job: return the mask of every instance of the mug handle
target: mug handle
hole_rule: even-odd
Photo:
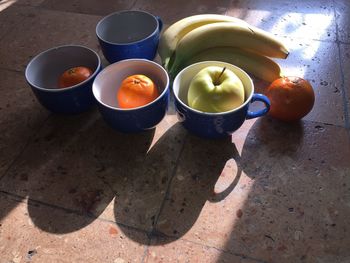
[[[159,32],[161,32],[163,27],[163,23],[160,17],[158,16],[156,16],[157,21],[158,19],[159,27]]]
[[[250,103],[252,103],[256,101],[260,101],[264,103],[265,104],[265,108],[261,110],[254,112],[248,110],[247,114],[246,119],[251,119],[263,116],[267,114],[270,108],[270,100],[265,95],[261,94],[253,94],[253,96]]]

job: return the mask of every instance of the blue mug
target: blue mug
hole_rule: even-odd
[[[181,71],[175,78],[173,84],[173,90],[175,98],[175,105],[178,118],[185,128],[191,132],[201,137],[210,138],[220,138],[229,136],[236,130],[242,126],[243,122],[247,119],[251,119],[265,115],[269,110],[270,106],[270,102],[268,98],[261,94],[254,94],[254,85],[252,80],[246,72],[239,68],[231,64],[217,61],[206,61],[190,65]],[[239,107],[230,111],[218,113],[209,113],[199,111],[188,106],[187,97],[189,87],[192,79],[199,71],[209,66],[216,66],[225,67],[233,71],[241,80],[244,86],[245,92],[245,102]],[[250,102],[251,103],[255,101],[262,101],[265,105],[264,109],[253,112],[248,110]]]
[[[153,61],[142,59],[130,59],[114,63],[108,66],[98,74],[93,83],[93,93],[97,102],[100,112],[107,124],[111,127],[119,131],[126,133],[140,132],[154,128],[165,116],[168,107],[169,99],[169,78],[167,73],[163,67]],[[143,106],[127,109],[121,108],[118,102],[117,97],[118,90],[123,80],[128,77],[137,74],[142,74],[147,76],[154,82],[158,89],[159,95],[155,100]]]
[[[101,71],[101,62],[100,58],[96,52],[86,47],[77,45],[66,45],[64,46],[54,47],[39,54],[32,59],[27,66],[25,72],[26,80],[40,103],[51,112],[63,114],[72,114],[84,112],[92,107],[96,104],[92,91],[92,84],[96,76]],[[59,78],[64,71],[77,66],[85,66],[92,70],[92,75],[84,81],[73,86],[65,88],[58,88],[58,82]]]
[[[137,58],[141,58],[151,60],[155,58],[158,46],[161,31],[163,24],[160,18],[144,11],[137,11],[131,10],[129,11],[124,11],[113,13],[100,20],[96,27],[96,34],[105,58],[111,63],[126,59]]]

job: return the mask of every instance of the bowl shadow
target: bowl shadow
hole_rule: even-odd
[[[29,199],[28,204],[29,215],[36,226],[45,231],[55,233],[69,233],[80,229],[88,225],[103,214],[117,193],[114,188],[123,186],[128,167],[133,166],[132,159],[142,163],[152,142],[155,129],[135,134],[125,134],[117,132],[106,125],[100,116],[93,112],[90,116],[63,118],[59,116],[53,116],[50,122],[37,137],[26,156],[36,155],[32,163],[30,156],[28,160],[29,164],[25,163],[22,169],[30,174],[24,183],[27,191]],[[46,209],[37,209],[36,207],[42,204],[48,205],[55,208],[55,216],[48,216]],[[78,215],[74,217],[65,217],[66,212]]]

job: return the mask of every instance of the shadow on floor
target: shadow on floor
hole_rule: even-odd
[[[214,188],[218,180],[227,161],[232,158],[238,158],[238,154],[235,145],[231,143],[230,138],[222,140],[207,140],[196,137],[189,134],[186,139],[184,149],[177,163],[172,176],[169,189],[165,197],[164,202],[159,213],[152,217],[152,230],[149,235],[152,237],[167,235],[167,239],[157,239],[157,245],[168,243],[180,238],[188,232],[197,220],[203,208],[207,201],[214,202],[220,202],[232,191],[238,182],[241,172],[239,168],[235,178],[227,188],[220,193],[214,194]],[[123,221],[128,222],[134,220],[129,216],[127,218],[122,206],[116,201],[114,205],[114,212],[117,220],[123,217]],[[149,153],[150,156],[157,156],[157,152],[167,154],[161,149],[162,143],[167,145],[167,135],[161,138],[161,142],[156,144]],[[147,205],[142,202],[133,202],[132,209],[138,211],[141,215],[148,214]],[[144,198],[141,192],[133,192],[133,200],[141,200]],[[157,229],[160,224],[168,230],[165,234],[162,229]],[[146,162],[146,166],[155,159],[151,157],[151,159]],[[138,242],[142,242],[142,240],[135,240],[133,236],[128,236]]]
[[[218,202],[224,199],[233,189],[239,180],[241,171],[238,171],[234,181],[220,194],[213,196],[214,187],[227,160],[238,157],[237,149],[230,139],[213,141],[201,139],[191,135],[178,123],[169,128],[150,149],[150,146],[155,135],[155,130],[137,134],[124,134],[116,132],[107,126],[95,109],[84,114],[69,116],[52,115],[38,132],[22,154],[21,159],[2,180],[2,188],[19,196],[28,196],[28,213],[34,224],[43,231],[61,234],[76,231],[92,223],[98,217],[116,222],[121,225],[144,231],[153,236],[161,235],[156,228],[158,221],[172,220],[172,228],[177,229],[177,234],[161,243],[167,243],[179,238],[189,231],[198,218],[206,201]],[[176,184],[169,188],[177,172],[190,177],[191,184],[184,188]],[[140,243],[146,242],[131,231],[125,231],[125,235]],[[47,209],[35,209],[41,205],[53,207],[53,214],[47,215]],[[188,190],[198,193],[194,199],[187,200]],[[164,210],[159,214],[164,201],[166,206],[171,205],[171,211]],[[178,201],[171,200],[169,192],[176,192]],[[183,210],[180,217],[174,217],[173,211]],[[178,164],[179,160],[186,165],[179,170]],[[67,213],[77,214],[77,217],[66,217]],[[9,210],[1,211],[4,218]],[[182,156],[183,147],[186,151],[186,155]],[[210,159],[203,159],[205,155]]]
[[[29,171],[38,171],[29,182],[28,195],[30,199],[42,201],[59,207],[63,207],[65,211],[86,215],[89,220],[83,217],[81,221],[68,222],[62,218],[55,218],[49,222],[45,214],[35,214],[41,210],[31,208],[36,202],[29,202],[29,214],[36,226],[48,232],[61,233],[66,233],[78,230],[89,224],[102,214],[106,208],[116,196],[123,198],[129,192],[137,191],[134,186],[128,189],[128,183],[134,180],[133,176],[142,176],[143,172],[140,168],[140,174],[131,174],[130,170],[139,168],[144,162],[146,155],[154,134],[154,130],[138,134],[121,134],[108,127],[100,117],[92,116],[95,118],[83,118],[80,123],[82,127],[78,127],[60,117],[52,122],[42,134],[36,143],[38,148],[30,147],[32,151],[42,151],[47,148],[47,153],[37,161],[36,166],[31,165]],[[43,141],[48,135],[51,142]],[[68,134],[77,134],[72,137]],[[105,219],[110,219],[107,214]],[[27,169],[22,167],[22,171]]]
[[[254,180],[246,200],[240,209],[241,217],[232,225],[232,232],[228,234],[224,250],[242,255],[252,259],[257,259],[269,262],[279,262],[283,258],[283,262],[313,262],[319,260],[323,262],[345,262],[345,255],[350,256],[346,247],[347,242],[343,241],[346,237],[342,229],[342,220],[337,216],[338,210],[349,215],[350,211],[344,202],[340,202],[338,196],[345,191],[343,178],[344,172],[340,165],[336,170],[330,168],[326,163],[330,162],[334,165],[339,157],[332,157],[323,154],[337,151],[334,145],[329,145],[325,133],[326,127],[310,123],[283,124],[269,118],[262,118],[255,123],[248,133],[241,153],[241,166],[245,174]],[[216,262],[224,262],[225,254]],[[323,153],[314,149],[326,149]],[[319,148],[320,143],[328,146]]]
[[[34,163],[29,160],[25,165],[17,167],[22,171],[34,171],[38,172],[26,181],[27,187],[19,187],[27,190],[30,201],[28,206],[29,214],[36,226],[45,231],[55,233],[67,233],[81,229],[94,221],[98,217],[114,220],[119,224],[142,230],[152,235],[159,234],[155,228],[158,220],[172,219],[172,226],[177,229],[176,237],[166,240],[167,243],[179,238],[189,230],[196,221],[206,201],[217,202],[225,198],[232,190],[239,180],[240,170],[230,186],[220,194],[213,196],[214,187],[227,160],[238,155],[235,146],[228,140],[207,141],[187,134],[180,124],[176,124],[166,131],[158,141],[149,149],[155,130],[144,133],[127,135],[118,133],[106,126],[103,120],[94,115],[83,118],[77,117],[70,121],[55,116],[41,134],[36,142],[37,146],[32,146],[30,152],[25,154],[29,157],[35,152],[47,152],[40,158],[36,157]],[[185,142],[187,149],[195,148],[195,153],[189,153],[192,161],[184,162],[191,166],[184,169],[195,171],[196,175],[191,175],[193,185],[186,188],[199,192],[195,199],[186,201],[188,209],[183,209],[185,204],[176,202],[172,203],[172,212],[164,210],[158,218],[164,199],[166,203],[171,202],[167,193],[168,186],[176,173],[177,165],[177,159]],[[43,214],[42,210],[34,209],[41,201],[54,206],[67,212],[87,215],[87,217],[72,217],[71,222],[64,218],[64,213],[59,213],[54,217]],[[175,186],[168,191],[177,192],[177,200],[184,200],[189,193],[183,189]],[[139,235],[134,235],[130,232],[124,232],[128,237],[135,241],[143,243],[144,239],[139,240]],[[180,217],[173,217],[173,211],[184,210]],[[203,153],[212,155],[211,159],[203,161]],[[76,136],[70,138],[70,134],[76,132]],[[109,206],[114,198],[113,207]],[[61,129],[60,134],[56,131]]]

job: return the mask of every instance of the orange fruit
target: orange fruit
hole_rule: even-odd
[[[156,99],[159,95],[158,89],[154,83],[151,79],[144,75],[137,74],[130,76],[123,80],[118,90],[117,94],[117,98],[119,105],[119,107],[124,108],[134,108],[142,106],[147,104],[151,102]]]
[[[59,81],[59,87],[62,88],[70,87],[82,82],[88,78],[92,75],[92,70],[89,69],[89,68],[81,66],[77,67],[74,67],[67,70],[60,76]]]
[[[294,121],[299,120],[309,113],[313,107],[315,99],[314,91],[310,83],[306,80],[299,77],[283,77],[276,80],[267,88],[266,95],[270,100],[271,104],[269,115],[280,120],[285,121]]]

